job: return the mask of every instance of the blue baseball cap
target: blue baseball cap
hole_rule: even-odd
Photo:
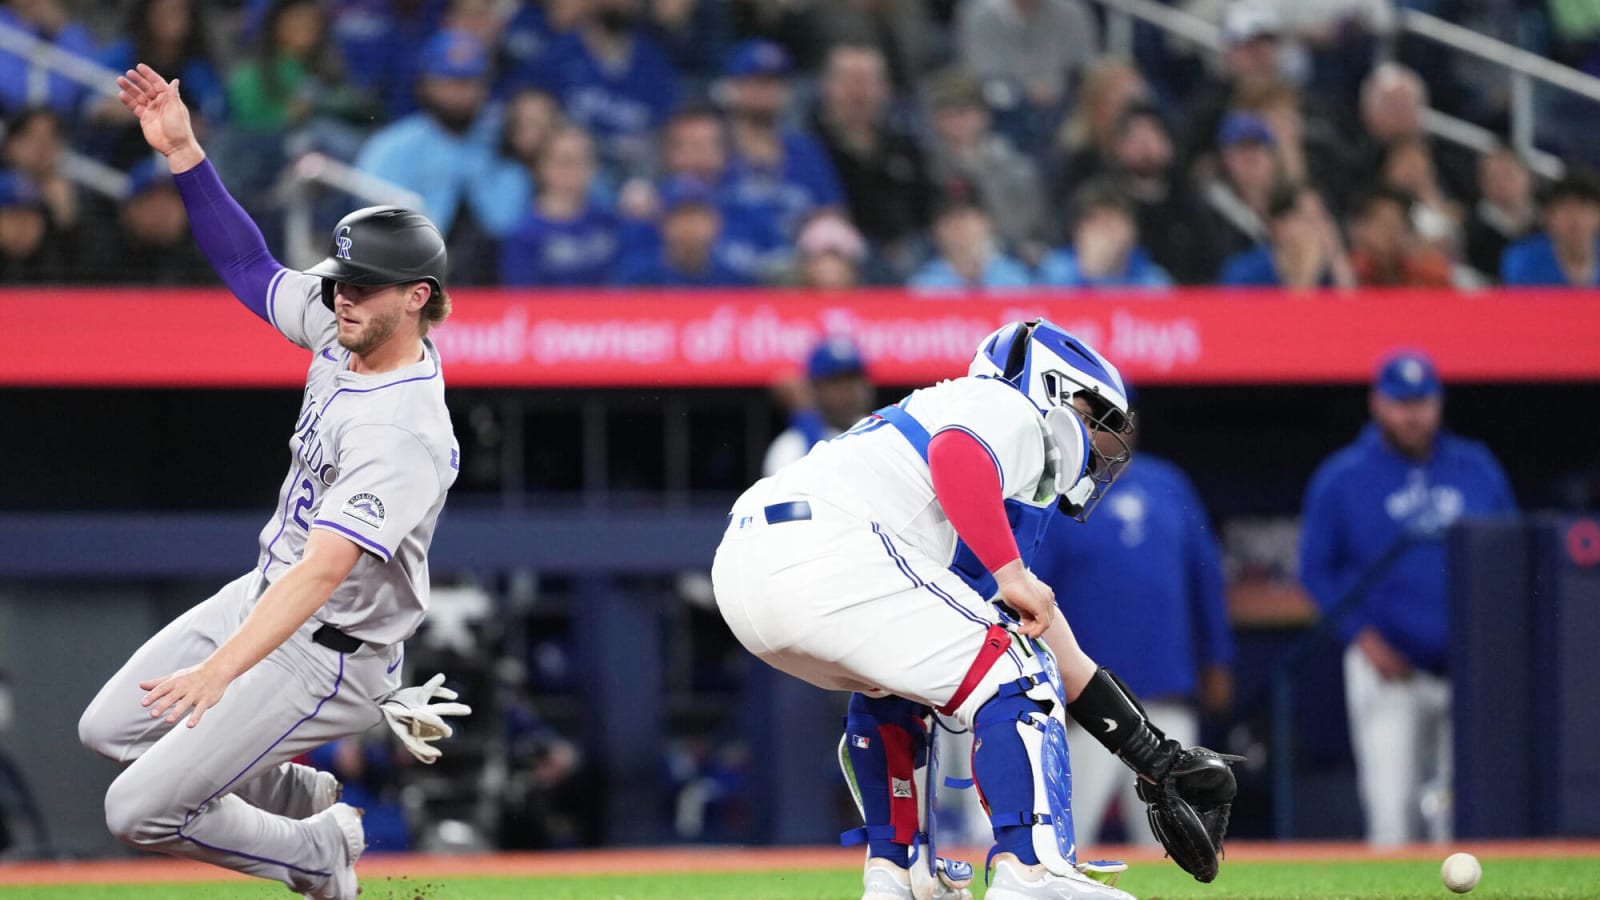
[[[1381,394],[1390,399],[1404,401],[1414,400],[1437,396],[1442,393],[1442,385],[1432,360],[1425,354],[1417,351],[1402,351],[1387,358],[1380,367],[1375,378],[1374,387]]]
[[[1220,146],[1225,147],[1244,142],[1258,142],[1272,147],[1276,142],[1268,124],[1261,118],[1250,113],[1232,112],[1225,117],[1219,129],[1217,141]]]
[[[37,207],[43,205],[42,197],[34,182],[23,173],[12,170],[0,170],[0,207]]]
[[[710,186],[700,179],[680,175],[669,180],[661,188],[661,204],[664,212],[670,213],[686,207],[696,206],[717,209],[717,196]]]
[[[790,73],[791,65],[789,54],[778,44],[764,40],[752,39],[737,44],[729,53],[724,62],[722,76],[730,78],[753,77],[783,77]]]
[[[824,339],[813,348],[807,359],[807,373],[809,378],[814,381],[846,375],[859,375],[865,372],[865,362],[857,345],[847,337],[835,336]]]
[[[457,30],[444,30],[432,36],[424,46],[421,67],[422,75],[433,77],[465,79],[477,79],[485,77],[489,73],[490,61],[488,49],[479,38],[468,32]]]

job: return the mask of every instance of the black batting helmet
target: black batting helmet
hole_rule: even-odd
[[[393,206],[375,206],[357,210],[347,215],[334,227],[329,256],[305,272],[322,278],[323,303],[333,309],[336,283],[377,286],[423,281],[430,283],[436,297],[442,292],[447,268],[447,254],[444,239],[435,225],[423,214]]]

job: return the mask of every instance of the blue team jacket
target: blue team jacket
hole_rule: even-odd
[[[1419,463],[1399,455],[1384,442],[1376,426],[1370,423],[1354,442],[1333,454],[1316,471],[1307,490],[1300,546],[1301,579],[1314,600],[1326,613],[1371,564],[1404,532],[1435,537],[1458,519],[1516,513],[1515,500],[1504,473],[1487,448],[1478,442],[1441,432],[1431,458]],[[1368,591],[1365,599],[1340,624],[1339,633],[1346,642],[1367,625],[1372,625],[1415,665],[1438,674],[1447,671],[1449,632],[1445,550],[1442,541],[1422,540],[1410,547]]]
[[[1231,663],[1233,648],[1227,617],[1220,553],[1208,525],[1206,513],[1186,475],[1172,463],[1140,451],[1092,515],[1081,525],[1061,515],[1052,521],[1032,563],[1033,572],[1055,590],[1057,602],[1081,646],[1097,662],[1117,672],[1137,694],[1148,699],[1194,696],[1199,665]]]

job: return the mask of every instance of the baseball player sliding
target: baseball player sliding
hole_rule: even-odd
[[[1153,727],[1126,686],[1082,652],[1055,606],[1052,591],[1025,567],[1053,506],[1081,519],[1095,506],[1127,457],[1128,403],[1119,372],[1092,348],[1043,320],[1006,325],[983,341],[968,376],[918,390],[750,488],[735,502],[711,572],[719,609],[740,643],[770,665],[821,687],[852,692],[840,760],[865,822],[846,838],[867,844],[863,900],[970,898],[971,866],[938,859],[928,836],[929,717],[934,710],[975,734],[972,771],[994,831],[989,900],[1132,897],[1090,876],[1106,873],[1075,858],[1065,720],[1068,713],[1136,773],[1152,826],[1176,862],[1205,882],[1214,878],[1235,784],[1228,759],[1203,748],[1185,749]],[[997,597],[1015,618],[989,602]]]
[[[445,404],[439,356],[425,334],[449,314],[445,246],[437,229],[423,215],[395,208],[369,208],[347,215],[335,229],[329,258],[302,274],[273,260],[256,226],[228,194],[197,141],[178,87],[143,64],[118,79],[121,102],[137,115],[147,142],[168,159],[200,246],[233,293],[254,313],[312,355],[303,401],[290,443],[291,465],[273,515],[261,533],[259,565],[168,625],[142,646],[104,686],[81,717],[80,740],[89,748],[126,766],[104,799],[108,826],[119,839],[138,847],[191,858],[282,882],[309,898],[353,900],[358,892],[354,864],[366,845],[358,810],[337,801],[341,790],[333,776],[289,762],[300,753],[388,720],[411,751],[426,762],[439,755],[432,742],[451,733],[441,716],[465,714],[466,706],[429,701],[455,699],[438,676],[422,687],[398,690],[403,642],[421,623],[430,596],[426,553],[447,491],[457,476],[458,450]]]

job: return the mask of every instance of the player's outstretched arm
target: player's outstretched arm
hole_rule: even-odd
[[[267,589],[237,631],[202,663],[144,682],[139,686],[148,692],[142,701],[154,717],[166,716],[173,724],[192,710],[188,727],[198,725],[205,711],[219,702],[230,683],[275,650],[324,605],[358,562],[363,551],[355,543],[327,529],[314,529],[309,533],[304,556]]]
[[[136,115],[148,145],[165,156],[187,210],[192,231],[201,250],[235,296],[264,321],[270,321],[267,311],[268,291],[272,280],[284,267],[272,257],[257,226],[226,190],[197,140],[188,111],[181,98],[179,80],[168,81],[143,62],[118,78],[119,100]]]

